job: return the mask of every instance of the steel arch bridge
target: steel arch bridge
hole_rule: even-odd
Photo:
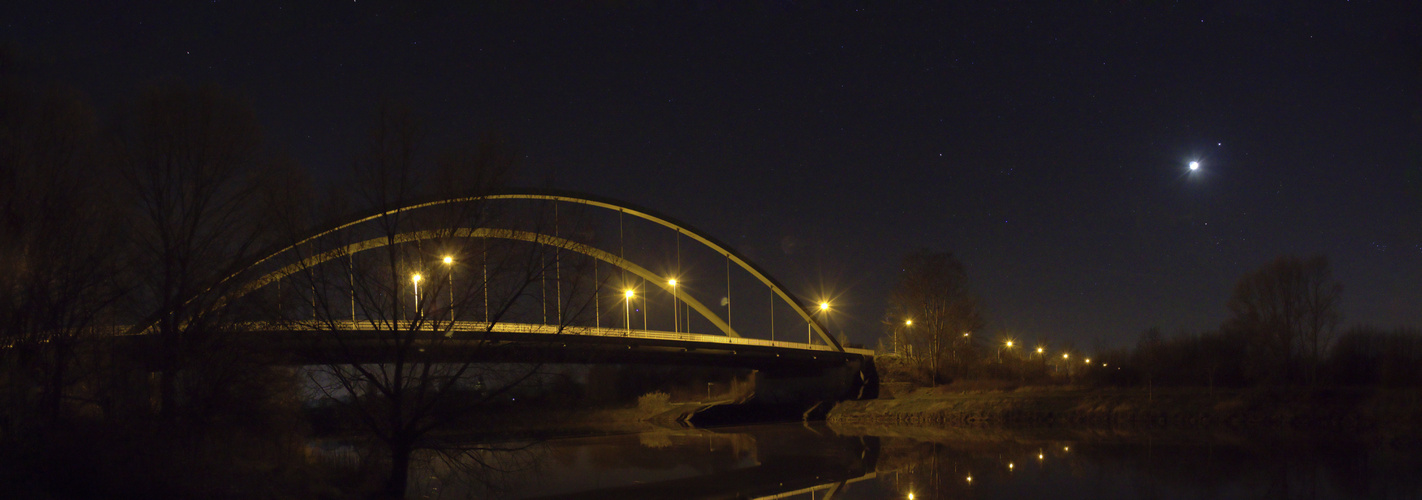
[[[720,335],[713,335],[647,330],[596,327],[577,329],[580,335],[611,337],[632,337],[671,344],[742,346],[747,349],[830,352],[873,357],[872,350],[846,348],[818,321],[814,314],[765,271],[737,252],[697,229],[650,210],[622,202],[575,193],[550,191],[508,191],[488,195],[460,197],[421,202],[374,213],[328,227],[268,254],[249,265],[248,270],[279,262],[289,262],[246,283],[224,300],[233,300],[318,265],[372,249],[435,239],[497,239],[544,245],[580,254],[617,267],[656,285],[673,296],[674,306],[679,302],[697,313],[719,330]],[[623,257],[582,242],[536,232],[505,228],[469,227],[435,230],[415,230],[353,242],[295,258],[290,255],[321,239],[382,218],[445,206],[507,200],[523,200],[573,204],[616,212],[620,216],[632,216],[660,226],[696,241],[753,277],[793,311],[824,344],[777,341],[743,337],[727,320],[689,294],[677,294],[674,285],[661,276]],[[448,332],[475,332],[534,335],[562,333],[557,325],[499,322],[450,322]],[[348,322],[335,322],[326,327],[352,332],[364,329],[361,323],[353,318]],[[249,324],[247,329],[260,331],[291,330],[293,325]],[[775,318],[772,304],[771,322]]]

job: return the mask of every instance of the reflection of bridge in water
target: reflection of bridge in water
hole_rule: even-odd
[[[663,461],[696,460],[710,453],[705,447],[698,451],[691,449],[702,440],[723,443],[712,454],[721,453],[722,460],[733,460],[735,464],[720,464],[731,467],[695,476],[635,483],[559,494],[527,497],[545,500],[572,499],[674,498],[695,500],[728,499],[777,499],[799,496],[831,499],[851,484],[880,477],[876,470],[879,452],[878,438],[842,436],[823,428],[816,429],[797,425],[769,425],[715,430],[660,430],[643,433],[643,441],[661,439],[660,450],[646,449],[646,442],[636,450],[626,450],[624,454],[646,453],[642,460],[658,459]],[[739,451],[725,455],[721,448],[727,445],[734,446]],[[604,442],[594,438],[594,442],[607,446]],[[743,455],[745,462],[734,460]],[[674,444],[678,438],[685,442]]]
[[[863,481],[876,479],[879,473],[871,471],[860,477],[816,485],[766,496],[755,497],[751,500],[771,500],[791,497],[808,494],[819,500],[832,500],[836,494],[848,485]]]

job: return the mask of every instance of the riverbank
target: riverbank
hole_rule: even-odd
[[[675,402],[657,401],[629,407],[603,407],[572,409],[541,409],[490,413],[482,414],[469,421],[443,428],[432,437],[464,440],[491,441],[534,439],[539,440],[572,437],[630,434],[686,427],[684,422],[697,412],[727,401],[699,402]],[[329,438],[338,438],[344,435],[340,431],[323,436]]]
[[[1209,390],[1203,388],[1142,390],[1132,389],[1091,389],[1067,387],[1027,387],[1008,390],[956,391],[949,387],[893,391],[878,400],[844,401],[828,413],[827,420],[836,424],[881,424],[931,426],[1132,426],[1189,428],[1242,428],[1265,427],[1334,430],[1391,434],[1415,434],[1422,430],[1422,391],[1412,389],[1304,388],[1268,388]]]

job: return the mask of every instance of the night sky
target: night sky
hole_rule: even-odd
[[[360,2],[176,2],[26,3],[0,12],[2,37],[24,77],[73,85],[104,111],[161,77],[216,84],[249,97],[264,124],[267,144],[292,156],[321,179],[334,179],[348,164],[382,100],[408,104],[447,140],[495,131],[513,140],[522,156],[522,185],[557,187],[625,200],[678,218],[737,248],[792,288],[835,295],[835,326],[856,341],[873,342],[901,256],[919,248],[953,251],[965,264],[993,329],[1089,347],[1130,343],[1143,328],[1199,332],[1219,326],[1235,279],[1280,254],[1327,254],[1344,291],[1345,325],[1422,326],[1422,21],[1414,2],[1320,2],[1014,1],[889,7],[876,2],[539,2],[536,10],[514,2]]]

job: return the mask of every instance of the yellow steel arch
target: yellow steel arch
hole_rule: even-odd
[[[408,243],[420,240],[446,238],[492,238],[516,240],[554,246],[593,257],[625,269],[656,284],[670,293],[671,287],[659,276],[646,269],[620,257],[594,247],[565,239],[527,231],[492,228],[461,228],[451,232],[444,230],[429,230],[398,234],[393,239],[382,237],[358,242],[307,257],[299,262],[291,264],[251,282],[238,291],[235,298],[246,294],[312,266],[359,252],[394,244]],[[693,297],[683,295],[678,298],[702,315],[729,337],[741,337],[730,326]]]
[[[543,200],[583,204],[617,211],[638,217],[678,231],[686,235],[719,253],[742,268],[768,287],[804,319],[825,343],[841,351],[843,347],[833,336],[829,335],[809,311],[755,266],[734,253],[694,230],[680,225],[660,216],[608,201],[603,201],[566,194],[529,192],[531,193],[504,193],[491,195],[463,197],[419,203],[375,214],[336,226],[308,237],[253,263],[253,267],[301,245],[355,225],[398,213],[443,205],[491,200]],[[710,313],[707,317],[720,325],[726,322]],[[662,286],[660,276],[652,280]],[[707,311],[697,310],[706,315]],[[729,330],[729,326],[722,329]]]

